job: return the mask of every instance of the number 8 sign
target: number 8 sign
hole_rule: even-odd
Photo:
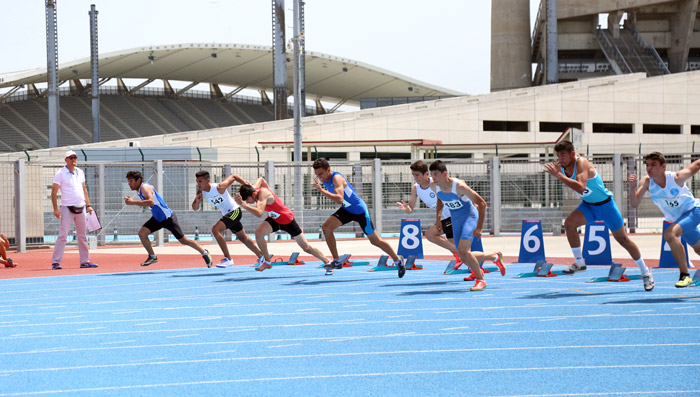
[[[415,255],[418,259],[423,259],[422,237],[420,219],[402,219],[400,233],[398,255],[405,257],[409,255]]]

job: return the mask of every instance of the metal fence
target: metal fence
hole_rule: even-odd
[[[320,238],[320,225],[338,208],[337,204],[324,197],[312,185],[314,174],[310,161],[302,163],[303,209],[294,208],[294,163],[236,163],[147,161],[143,162],[89,162],[77,164],[85,171],[87,185],[91,200],[103,227],[101,231],[94,233],[100,245],[138,241],[137,232],[151,215],[148,207],[126,206],[123,198],[137,195],[127,187],[126,171],[137,170],[143,174],[144,181],[153,184],[176,213],[186,234],[209,239],[211,226],[221,217],[220,212],[206,201],[197,212],[190,209],[196,190],[195,172],[207,170],[215,184],[234,172],[252,183],[260,176],[264,176],[281,200],[295,212],[297,220],[309,238]],[[581,202],[577,195],[543,170],[543,165],[554,158],[494,158],[480,159],[445,160],[450,175],[464,180],[488,202],[484,233],[519,233],[522,219],[542,219],[545,232],[561,233],[563,220]],[[52,244],[58,232],[59,222],[53,215],[51,192],[53,177],[64,164],[18,161],[0,163],[0,198],[5,203],[0,218],[0,231],[7,234],[12,244],[22,249],[27,245]],[[330,168],[343,174],[367,204],[377,229],[386,234],[398,234],[401,219],[407,216],[397,208],[396,202],[409,199],[413,179],[410,169],[411,160],[375,161],[333,161]],[[632,173],[646,174],[641,155],[616,155],[590,157],[606,185],[613,192],[629,230],[637,232],[656,232],[661,230],[663,217],[657,207],[647,198],[637,210],[629,206],[628,176]],[[698,157],[690,154],[667,155],[669,172],[679,170]],[[434,222],[435,212],[418,202],[414,216],[421,218],[425,229]],[[242,222],[251,235],[261,220],[245,212]],[[346,225],[337,232],[348,235],[360,235],[361,231],[355,225]],[[687,183],[694,194],[698,196],[699,183],[693,178]],[[168,236],[161,232],[154,237],[157,243],[167,240]],[[231,186],[231,195],[237,192],[238,184]]]

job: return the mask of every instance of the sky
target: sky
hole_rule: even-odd
[[[470,94],[488,93],[490,82],[490,16],[491,2],[485,0],[305,0],[306,50],[347,58],[383,68],[424,82]],[[99,52],[104,53],[145,46],[182,43],[226,43],[271,45],[271,0],[57,0],[59,64],[89,57],[89,12],[91,4],[95,4],[98,12]],[[46,66],[46,21],[44,0],[0,0],[3,12],[0,32],[0,74]],[[285,0],[287,39],[292,38],[293,0]],[[537,11],[539,0],[531,0],[531,24]]]

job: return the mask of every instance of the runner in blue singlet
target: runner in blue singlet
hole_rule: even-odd
[[[638,247],[628,236],[625,230],[623,219],[610,191],[606,189],[600,176],[593,165],[586,159],[576,154],[572,143],[564,140],[556,144],[554,148],[558,159],[558,164],[549,163],[544,165],[544,171],[558,179],[581,197],[582,202],[565,220],[566,235],[576,262],[564,271],[565,275],[587,270],[583,257],[580,239],[577,229],[581,226],[597,221],[604,221],[607,227],[611,230],[615,240],[625,248],[638,266],[643,277],[645,290],[650,291],[654,286],[653,279],[650,271],[645,264]]]
[[[399,278],[403,277],[405,270],[403,259],[397,255],[391,245],[379,236],[374,229],[366,204],[359,196],[344,176],[338,172],[331,171],[328,161],[324,158],[319,158],[312,164],[315,174],[313,186],[326,197],[342,206],[327,219],[322,228],[329,249],[334,259],[326,266],[327,270],[342,269],[342,263],[340,262],[334,235],[334,230],[343,225],[353,221],[358,222],[371,243],[379,248],[391,257],[397,267]]]

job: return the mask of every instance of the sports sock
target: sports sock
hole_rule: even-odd
[[[649,273],[650,272],[646,265],[645,265],[644,261],[640,256],[640,258],[634,261],[637,265],[640,270],[641,275],[645,275]]]
[[[572,247],[571,249],[574,256],[574,260],[576,265],[581,265],[585,264],[584,258],[582,256],[582,249],[579,245],[579,247]]]

